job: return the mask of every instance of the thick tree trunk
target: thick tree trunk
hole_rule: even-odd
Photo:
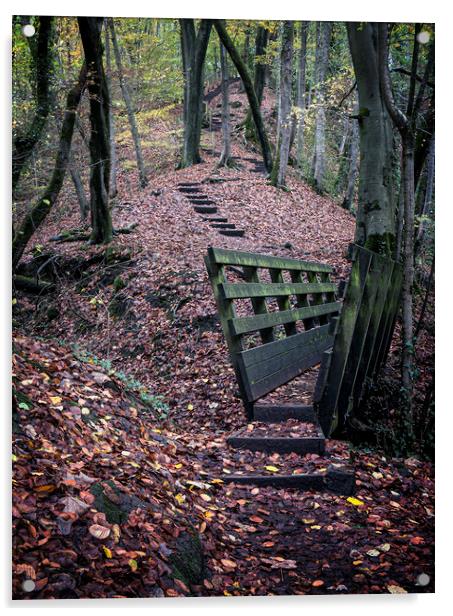
[[[184,134],[183,147],[180,167],[184,168],[201,162],[199,150],[202,124],[203,82],[203,68],[212,25],[212,20],[201,20],[198,32],[196,35],[193,19],[180,19],[181,38],[184,78]]]
[[[214,25],[221,41],[227,50],[233,62],[236,67],[244,85],[255,124],[259,141],[261,146],[264,163],[267,171],[270,173],[272,169],[272,156],[269,142],[260,111],[260,106],[247,68],[243,62],[226,30],[225,26],[221,20],[213,20]]]
[[[264,26],[258,26],[255,42],[255,57],[254,80],[254,87],[259,106],[261,106],[264,91],[266,75],[266,65],[264,61],[264,57],[266,53],[269,32]],[[257,139],[251,110],[249,107],[245,121],[245,135],[247,139]]]
[[[115,125],[112,98],[112,81],[111,77],[112,73],[110,46],[110,39],[108,27],[105,27],[105,43],[106,65],[106,75],[107,87],[109,94],[109,98],[111,102],[111,107],[109,115],[110,143],[110,183],[109,194],[110,198],[114,198],[118,194],[117,185],[117,160],[115,134]]]
[[[324,192],[325,159],[326,155],[325,127],[326,123],[325,102],[325,97],[326,93],[325,82],[328,66],[329,50],[332,31],[332,22],[322,22],[320,25],[320,31],[319,40],[316,51],[316,104],[317,108],[316,112],[315,135],[314,158],[313,176],[315,189],[319,192]]]
[[[51,106],[50,84],[52,72],[53,17],[39,17],[39,24],[36,44],[30,44],[30,50],[32,54],[32,60],[36,74],[36,107],[33,118],[25,134],[17,136],[14,140],[12,158],[12,188],[14,193],[23,170],[42,134]]]
[[[69,91],[66,102],[66,108],[61,128],[59,145],[52,176],[44,193],[37,203],[25,217],[13,237],[12,252],[12,265],[14,272],[31,237],[45,219],[57,199],[63,183],[68,163],[71,144],[77,110],[86,84],[87,74],[85,64],[80,72],[77,84]]]
[[[395,242],[395,215],[396,201],[393,194],[392,177],[392,124],[381,95],[377,53],[377,25],[372,23],[354,23],[347,23],[347,28],[351,54],[356,77],[359,101],[359,111],[358,116],[360,139],[360,163],[357,220],[355,242],[384,255],[392,256]]]
[[[297,124],[297,152],[296,156],[297,160],[297,167],[302,170],[304,147],[304,134],[305,120],[306,98],[306,63],[307,37],[309,22],[301,22],[300,27],[300,44],[297,89],[297,98],[296,105],[298,109]]]
[[[357,121],[353,121],[349,153],[349,165],[347,183],[345,195],[341,206],[349,211],[353,209],[355,190],[358,171],[359,145],[359,129]]]
[[[128,86],[126,81],[124,75],[120,51],[116,35],[113,18],[108,18],[108,22],[112,40],[114,53],[118,74],[119,81],[126,108],[136,155],[137,165],[139,172],[140,185],[143,189],[148,183],[141,147],[141,142],[135,118],[135,114]]]
[[[230,128],[230,117],[229,94],[229,80],[227,58],[227,53],[223,44],[220,44],[220,53],[222,88],[222,126],[223,148],[218,166],[225,166],[227,167],[231,165],[231,151]]]
[[[90,99],[90,121],[91,125],[90,148],[91,167],[90,172],[90,201],[92,233],[90,241],[95,244],[111,242],[112,236],[112,224],[109,206],[110,165],[110,151],[109,118],[110,104],[102,60],[101,31],[103,22],[103,18],[78,17],[78,21],[87,68],[88,76],[87,82]]]
[[[291,119],[292,70],[293,43],[294,31],[294,24],[291,20],[283,22],[282,36],[280,82],[280,101],[279,105],[280,113],[280,131],[278,135],[277,146],[277,154],[274,164],[271,176],[271,182],[274,186],[281,187],[285,187],[285,181],[289,155],[292,124]]]

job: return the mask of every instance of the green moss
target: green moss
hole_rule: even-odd
[[[174,577],[181,580],[189,587],[193,584],[199,584],[203,581],[204,575],[204,560],[202,544],[199,535],[195,531],[191,533],[187,532],[181,534],[178,538],[174,550],[169,559]]]
[[[130,511],[140,508],[145,509],[147,504],[138,498],[132,495],[125,494],[118,489],[112,481],[107,481],[107,483],[115,495],[118,502],[114,503],[105,493],[102,483],[96,483],[90,488],[90,492],[95,496],[94,507],[99,511],[105,513],[108,522],[113,524],[115,523],[119,524],[124,523],[127,519]]]
[[[394,253],[395,243],[395,238],[394,234],[390,233],[386,233],[382,234],[375,234],[368,236],[364,247],[369,250],[385,256],[392,257]]]
[[[113,282],[113,288],[115,293],[123,289],[127,286],[126,282],[120,277],[122,276],[116,276]]]

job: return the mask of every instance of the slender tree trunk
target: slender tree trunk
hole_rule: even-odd
[[[357,122],[353,121],[350,146],[349,151],[349,164],[347,184],[345,195],[343,200],[342,207],[350,211],[353,209],[355,190],[358,171],[359,147],[359,128]]]
[[[203,68],[212,25],[212,20],[202,20],[196,35],[193,19],[180,19],[182,52],[184,76],[184,136],[182,156],[180,166],[184,168],[202,162],[199,151],[202,123],[203,93]]]
[[[284,188],[289,155],[292,124],[291,119],[292,68],[294,25],[293,21],[285,21],[283,24],[282,35],[280,85],[280,103],[279,105],[281,117],[280,124],[280,130],[277,143],[277,154],[271,176],[271,183],[275,186]]]
[[[69,168],[71,176],[76,192],[79,205],[80,215],[82,220],[86,220],[89,210],[89,203],[86,197],[84,188],[77,165],[75,158],[71,151],[69,154]]]
[[[227,167],[231,165],[231,151],[230,128],[230,118],[229,95],[229,79],[227,59],[227,53],[223,44],[220,44],[220,54],[222,83],[222,126],[223,148],[218,166],[225,166]]]
[[[255,57],[254,80],[254,87],[259,106],[261,106],[264,90],[266,75],[266,65],[264,62],[264,57],[266,53],[269,32],[264,26],[258,26],[255,42]],[[251,110],[249,107],[245,121],[245,135],[246,139],[252,139],[257,140]]]
[[[427,162],[427,167],[426,188],[423,207],[421,214],[423,218],[428,215],[431,209],[434,188],[435,154],[435,137],[433,134],[431,141]],[[418,252],[418,250],[423,241],[426,227],[426,222],[422,218],[418,230],[415,251]]]
[[[360,163],[357,220],[355,242],[377,252],[391,257],[394,253],[395,235],[395,217],[396,201],[393,194],[392,169],[393,144],[392,139],[393,128],[381,94],[377,52],[377,25],[372,23],[354,23],[347,23],[347,28],[351,54],[357,82],[359,105],[358,119],[360,138]]]
[[[108,27],[105,27],[105,43],[106,65],[106,72],[107,88],[109,92],[109,96],[111,103],[111,107],[109,115],[110,141],[110,183],[109,194],[110,198],[114,198],[118,194],[117,185],[117,160],[115,134],[115,125],[113,109],[112,88],[112,80],[111,78],[112,72],[110,46],[110,39]]]
[[[325,97],[326,93],[325,82],[328,66],[329,50],[332,31],[332,22],[322,22],[320,26],[320,36],[317,48],[316,73],[316,89],[317,93],[316,100],[317,109],[316,113],[315,136],[315,160],[313,172],[314,184],[317,191],[322,192],[324,191],[325,160],[326,154],[325,127],[326,123],[325,104]]]
[[[221,41],[227,50],[233,62],[236,67],[244,85],[255,124],[259,141],[261,146],[264,163],[267,171],[270,173],[272,169],[272,156],[269,142],[260,111],[260,106],[248,71],[236,49],[224,25],[221,20],[213,20],[214,25]]]
[[[14,193],[23,170],[41,136],[47,120],[51,105],[50,84],[52,72],[53,17],[39,17],[39,24],[36,43],[29,42],[32,60],[36,75],[36,107],[33,118],[25,134],[17,136],[14,140],[12,158],[12,188]]]
[[[81,69],[77,83],[68,93],[65,110],[60,133],[60,139],[53,172],[50,180],[44,193],[35,206],[26,215],[13,237],[12,252],[12,266],[15,271],[29,241],[34,233],[45,219],[58,197],[64,180],[68,162],[77,111],[82,95],[86,85],[87,73],[85,65]]]
[[[141,142],[139,133],[137,127],[134,110],[126,80],[125,80],[120,51],[116,35],[113,18],[108,18],[108,22],[112,40],[115,59],[118,72],[118,77],[126,108],[135,150],[137,165],[139,172],[140,185],[143,189],[148,183],[141,147]]]
[[[304,147],[304,134],[305,120],[306,98],[306,67],[307,37],[309,22],[301,22],[300,27],[300,44],[297,89],[297,100],[296,104],[298,109],[297,128],[297,167],[302,170]]]
[[[79,28],[87,66],[88,77],[87,81],[90,98],[90,121],[91,125],[90,148],[91,167],[90,172],[90,202],[92,231],[90,241],[95,244],[111,242],[112,236],[112,224],[109,206],[110,165],[110,152],[109,119],[110,104],[102,60],[101,31],[103,22],[103,18],[78,17]]]
[[[252,27],[248,26],[246,28],[244,45],[243,54],[243,61],[247,68],[249,69],[250,59],[250,32],[251,28]],[[245,90],[242,81],[241,83],[241,87],[240,91],[245,93]]]

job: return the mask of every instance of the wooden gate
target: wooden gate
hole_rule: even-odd
[[[358,408],[370,382],[376,377],[385,362],[389,350],[397,315],[402,282],[402,268],[400,264],[357,245],[351,245],[352,268],[350,278],[345,292],[341,316],[336,318],[337,323],[333,348],[324,353],[314,397],[314,404],[322,429],[327,437],[343,430],[347,416]]]
[[[306,369],[320,362],[324,352],[333,344],[332,317],[340,312],[341,305],[336,299],[336,285],[329,280],[332,269],[329,265],[252,253],[213,248],[209,248],[205,261],[216,302],[221,323],[248,418],[253,418],[253,402],[302,373]],[[229,282],[238,279],[244,282]]]

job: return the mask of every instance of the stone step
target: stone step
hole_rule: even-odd
[[[222,229],[224,230],[219,230],[219,233],[226,236],[239,237],[243,237],[245,233],[245,231],[244,230],[234,229]]]
[[[354,494],[355,488],[355,476],[352,470],[333,467],[328,468],[326,473],[314,473],[287,475],[222,475],[222,480],[226,483],[233,483],[260,486],[265,487],[269,486],[279,488],[293,488],[303,490],[328,491],[337,494],[348,496]]]
[[[298,419],[306,422],[317,423],[317,419],[316,414],[312,406],[304,405],[275,405],[255,404],[253,408],[253,416],[254,420],[263,422],[272,423],[282,422],[288,419]]]
[[[227,439],[227,444],[236,449],[246,449],[252,451],[284,453],[296,453],[300,454],[311,453],[322,455],[325,450],[325,438],[320,436],[295,438],[291,437],[256,437],[232,436]]]
[[[213,206],[209,206],[208,205],[204,206],[195,206],[194,208],[195,212],[202,214],[213,214],[218,212],[218,208]]]

